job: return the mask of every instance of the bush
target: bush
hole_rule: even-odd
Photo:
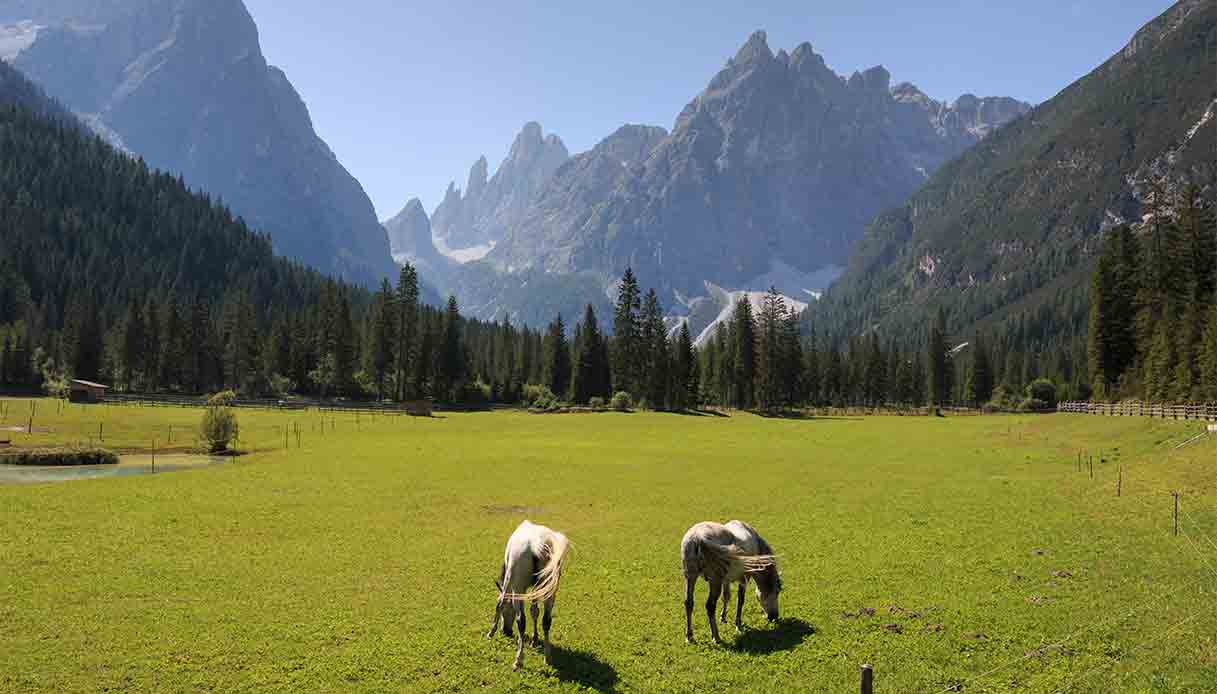
[[[459,401],[465,404],[472,405],[485,405],[493,401],[493,394],[491,386],[479,381],[464,384],[459,393]]]
[[[521,400],[522,404],[529,407],[533,406],[539,399],[544,398],[551,400],[556,400],[556,397],[546,385],[527,384],[522,387]]]
[[[1018,410],[1025,412],[1038,412],[1049,411],[1055,408],[1055,404],[1050,404],[1046,401],[1038,398],[1032,398],[1030,397],[1023,400],[1020,404]]]
[[[1051,409],[1056,407],[1058,401],[1057,394],[1057,388],[1053,382],[1045,378],[1041,378],[1034,381],[1026,387],[1026,393],[1027,399],[1037,401],[1043,404],[1039,409]]]
[[[231,390],[225,390],[211,395],[207,400],[206,405],[209,407],[229,407],[237,400],[237,393]]]
[[[113,452],[102,448],[66,447],[64,448],[30,449],[7,451],[0,453],[0,464],[31,466],[70,466],[93,465],[113,465],[119,463],[119,457]]]
[[[607,404],[605,398],[599,396],[595,396],[589,399],[589,406],[594,409],[600,410],[605,408]]]
[[[220,453],[228,450],[228,446],[238,436],[239,430],[237,418],[229,407],[213,406],[208,408],[204,415],[200,428],[200,436],[206,443],[210,453]]]
[[[612,409],[621,412],[625,412],[631,410],[633,406],[633,399],[629,392],[623,391],[619,391],[613,395],[611,403]]]
[[[546,392],[541,394],[532,405],[532,409],[539,411],[557,411],[561,406],[560,401],[551,393],[546,388]]]

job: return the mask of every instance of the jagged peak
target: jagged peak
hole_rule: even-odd
[[[772,60],[774,56],[767,43],[767,34],[763,29],[754,32],[736,54],[733,62],[737,64],[743,64],[755,62]]]

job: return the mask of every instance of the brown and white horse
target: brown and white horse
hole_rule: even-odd
[[[561,577],[562,567],[569,548],[569,539],[563,534],[525,520],[513,533],[507,543],[500,578],[495,582],[500,592],[490,630],[487,639],[494,637],[501,621],[505,635],[512,636],[512,622],[518,619],[518,645],[513,670],[518,670],[523,663],[526,622],[524,612],[524,604],[530,601],[533,624],[533,646],[540,644],[537,632],[538,604],[543,603],[544,652],[547,664],[551,658],[549,635],[552,622],[552,612]]]
[[[695,584],[699,576],[704,577],[709,585],[710,593],[706,603],[706,611],[714,641],[721,643],[715,618],[717,600],[721,594],[723,601],[721,621],[725,624],[731,584],[738,583],[735,627],[742,631],[742,613],[746,583],[751,579],[755,584],[757,597],[770,622],[777,621],[779,617],[778,597],[783,585],[772,548],[750,525],[737,520],[733,520],[725,524],[710,522],[699,523],[688,530],[681,543],[682,564],[686,585],[684,605],[686,614],[686,641],[693,643],[692,615]]]

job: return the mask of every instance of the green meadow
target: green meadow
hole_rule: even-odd
[[[752,415],[444,413],[428,419],[239,410],[242,456],[186,471],[40,484],[0,484],[0,692],[186,691],[191,692],[530,692],[857,691],[859,665],[874,664],[876,692],[1217,692],[1217,436],[1175,448],[1202,430],[1202,424],[1075,415],[771,419]],[[724,646],[712,644],[704,613],[705,582],[698,583],[694,646],[685,643],[679,539],[694,522],[736,518],[752,523],[780,553],[782,621],[771,626],[750,593],[742,635],[723,627]],[[513,641],[485,638],[496,597],[494,582],[508,534],[525,518],[565,531],[574,543],[554,612],[554,664],[530,647],[522,671],[512,673]],[[39,403],[28,434],[29,402],[7,399],[0,435],[19,447],[93,441],[129,454],[189,453],[201,410]],[[1180,492],[1180,535],[1174,536],[1173,491]]]

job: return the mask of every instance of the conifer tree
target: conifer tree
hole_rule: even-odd
[[[145,331],[142,309],[136,301],[132,300],[128,307],[122,338],[120,358],[121,364],[121,379],[128,390],[134,390],[137,378],[143,367],[143,362],[145,351]]]
[[[734,390],[731,405],[739,409],[752,409],[755,405],[756,347],[756,327],[750,302],[746,294],[736,302],[731,325],[732,333],[733,364],[734,372],[732,380]]]
[[[455,296],[449,296],[443,322],[443,334],[440,367],[441,391],[446,397],[452,397],[453,391],[465,374],[464,368],[465,362],[464,349],[461,340],[461,320],[458,303]]]
[[[607,359],[607,352],[593,307],[589,303],[586,308],[583,322],[579,326],[572,386],[573,400],[579,404],[586,404],[594,397],[608,398],[610,389]]]
[[[680,411],[697,406],[697,359],[687,321],[683,321],[674,345],[673,362],[673,381],[672,404],[673,409]]]
[[[371,330],[370,350],[372,375],[376,386],[378,399],[383,399],[386,391],[385,385],[387,374],[394,361],[393,347],[396,341],[394,293],[387,279],[383,279],[380,289],[375,296],[370,312]]]
[[[417,272],[413,266],[406,262],[400,271],[395,304],[397,315],[394,327],[396,328],[396,343],[395,350],[397,398],[403,401],[417,396],[417,380],[413,385],[409,383],[410,378],[418,369],[415,362],[418,350],[416,346],[419,336],[419,292]]]
[[[544,341],[545,379],[546,384],[557,398],[563,399],[567,397],[570,384],[571,374],[570,347],[567,340],[565,325],[562,317],[560,313],[550,324]]]
[[[613,329],[612,369],[614,385],[620,390],[625,390],[637,397],[642,395],[640,366],[641,358],[639,312],[641,308],[641,293],[639,285],[631,268],[627,268],[622,278],[618,291],[618,296],[614,314]]]
[[[651,288],[646,295],[640,317],[641,333],[639,343],[642,360],[643,395],[651,409],[661,410],[666,408],[669,373],[669,348],[663,314],[655,290]]]
[[[1203,397],[1208,400],[1217,400],[1217,301],[1213,301],[1206,323],[1199,357],[1200,367],[1200,380]]]
[[[976,332],[973,343],[971,367],[968,381],[971,386],[971,397],[966,399],[974,406],[979,406],[989,402],[992,398],[994,383],[988,348],[980,332]]]
[[[814,406],[822,404],[821,390],[822,382],[822,372],[816,334],[814,326],[808,326],[807,346],[804,357],[803,378],[807,401]]]
[[[927,346],[926,360],[927,384],[927,404],[932,408],[939,407],[945,403],[950,394],[946,345],[945,340],[945,313],[939,308],[932,328]]]

